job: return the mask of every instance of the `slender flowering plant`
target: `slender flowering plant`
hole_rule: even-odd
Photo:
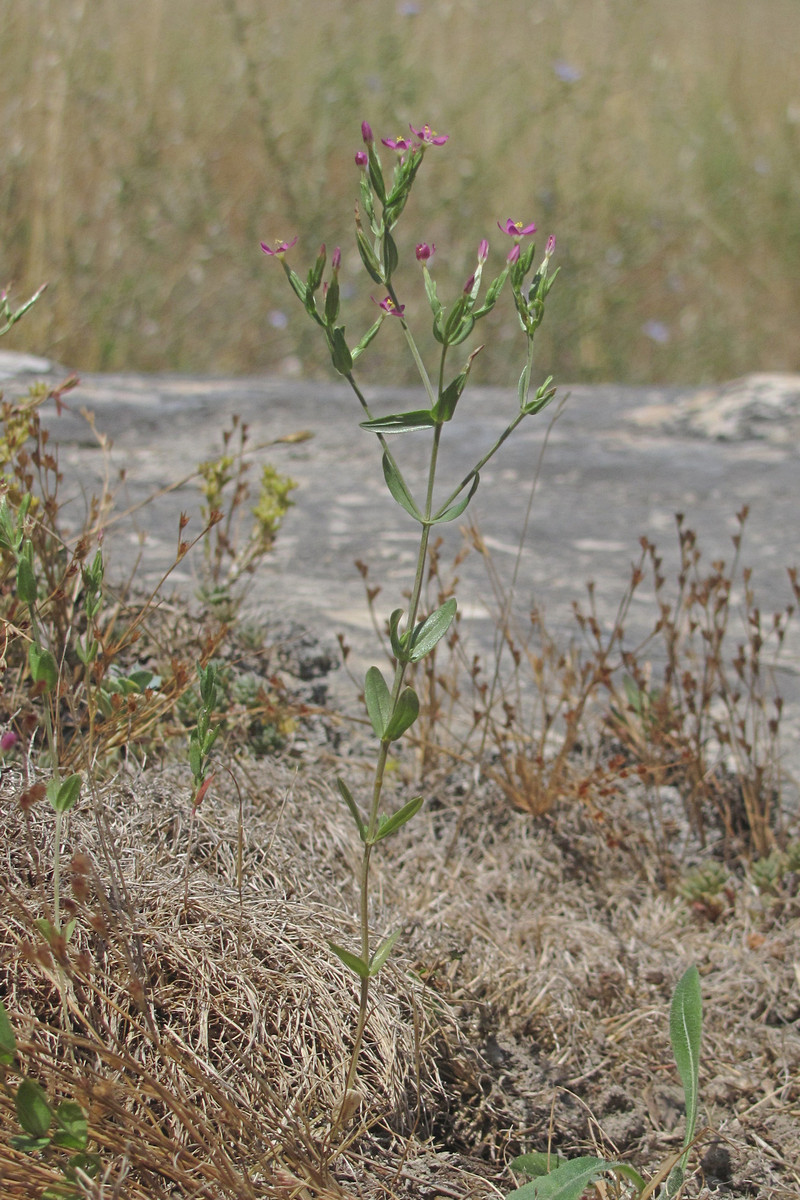
[[[419,714],[419,697],[405,682],[409,666],[425,658],[447,632],[457,613],[454,596],[430,613],[420,612],[424,572],[431,530],[461,516],[479,487],[481,470],[525,417],[542,411],[555,394],[551,376],[535,391],[531,383],[534,337],[543,318],[546,299],[558,272],[548,273],[555,242],[550,239],[543,259],[535,266],[535,225],[509,219],[498,227],[515,241],[499,273],[483,289],[483,274],[489,259],[489,240],[480,239],[476,261],[460,293],[447,305],[440,300],[431,270],[435,246],[417,241],[413,253],[421,268],[434,337],[439,347],[437,370],[430,375],[419,351],[404,304],[398,296],[394,280],[400,257],[395,231],[427,151],[445,145],[449,135],[436,133],[427,125],[409,128],[413,138],[383,138],[380,143],[397,152],[391,179],[385,175],[371,127],[365,120],[361,127],[363,147],[354,156],[360,171],[360,198],[355,217],[355,239],[364,269],[382,293],[377,320],[356,340],[348,336],[340,315],[340,251],[333,252],[330,276],[324,281],[327,258],[324,244],[304,279],[294,271],[284,257],[295,241],[261,245],[265,253],[278,259],[295,294],[326,340],[334,369],[349,383],[363,411],[362,429],[377,437],[385,482],[392,497],[418,526],[419,540],[415,574],[407,612],[397,607],[388,621],[395,666],[389,681],[375,665],[367,671],[364,687],[366,708],[378,745],[370,798],[364,809],[345,780],[337,779],[338,789],[353,818],[362,846],[360,865],[360,947],[356,951],[331,942],[331,948],[360,981],[360,1000],[352,1053],[334,1129],[340,1127],[358,1107],[357,1068],[368,1016],[371,983],[388,959],[399,930],[374,943],[370,920],[370,867],[373,848],[412,819],[423,804],[423,796],[414,796],[392,811],[382,812],[384,779],[390,746],[410,729]],[[495,306],[508,283],[526,344],[525,361],[519,381],[517,410],[496,442],[488,447],[465,477],[442,489],[436,487],[440,444],[447,425],[453,418],[480,346],[453,368],[451,356]],[[375,416],[355,375],[361,359],[389,316],[401,327],[426,397],[424,406],[416,410]],[[394,448],[396,434],[427,434],[427,483],[418,495],[409,483]]]

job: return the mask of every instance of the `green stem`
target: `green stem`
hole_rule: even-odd
[[[360,874],[360,914],[361,958],[366,963],[370,962],[369,906],[372,841],[377,831],[381,796],[390,741],[382,738],[375,768],[372,798],[367,826],[367,836],[363,851]],[[422,526],[414,582],[410,602],[407,628],[412,629],[416,621],[420,603],[431,527],[429,523],[431,515],[438,454],[443,422],[435,425],[428,471],[425,512],[426,523]],[[354,1084],[367,1020],[371,979],[361,978],[358,1016],[353,1046],[345,1082],[344,1097],[347,1097]],[[391,695],[393,712],[401,692],[408,663],[397,661]]]

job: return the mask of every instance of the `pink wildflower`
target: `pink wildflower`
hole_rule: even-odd
[[[430,145],[441,145],[445,143],[449,140],[449,135],[439,135],[426,124],[421,129],[417,129],[411,125],[408,126],[410,130],[422,143]]]
[[[510,236],[517,238],[528,236],[536,232],[537,228],[534,222],[524,226],[521,221],[514,221],[509,217],[504,225],[498,222],[499,228]]]
[[[275,256],[282,257],[284,253],[293,247],[299,239],[296,237],[290,242],[280,241],[276,243],[274,247],[269,246],[263,242],[261,244],[262,251],[269,256]]]

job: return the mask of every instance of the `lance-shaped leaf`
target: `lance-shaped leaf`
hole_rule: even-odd
[[[386,729],[392,715],[392,703],[389,689],[380,671],[375,665],[367,670],[365,682],[365,702],[372,726],[377,737],[383,741]]]
[[[326,321],[330,324],[334,324],[339,314],[340,300],[340,290],[338,280],[332,277],[325,295],[325,303],[324,308]]]
[[[463,496],[433,518],[430,524],[446,523],[455,519],[462,514],[470,502],[478,488],[480,481],[480,473],[475,473],[470,489]]]
[[[506,1196],[506,1200],[581,1200],[586,1188],[603,1174],[611,1171],[630,1180],[641,1193],[645,1187],[645,1181],[635,1169],[624,1163],[586,1156],[564,1162],[548,1174],[539,1176]]]
[[[417,625],[411,635],[405,635],[408,658],[409,662],[417,662],[427,655],[447,632],[455,616],[457,608],[457,602],[455,597],[451,597],[425,619]]]
[[[368,970],[370,979],[375,977],[379,972],[385,963],[399,935],[399,929],[382,942],[372,957],[370,963]]]
[[[383,254],[386,283],[390,280],[392,275],[396,269],[399,261],[399,257],[395,241],[388,229],[384,232],[383,243]]]
[[[502,272],[490,285],[487,291],[484,302],[481,306],[474,310],[474,316],[476,320],[484,316],[494,307],[508,276],[508,264]]]
[[[415,411],[398,414],[394,414],[361,422],[360,427],[372,432],[386,434],[395,434],[411,432],[433,427],[436,423],[433,413],[429,410],[415,410]]]
[[[370,277],[376,282],[382,284],[386,281],[382,278],[380,263],[367,237],[361,228],[358,228],[356,236],[358,249],[363,263]]]
[[[363,980],[368,979],[370,975],[370,966],[363,959],[331,941],[328,942],[329,947],[345,965]]]
[[[56,686],[58,676],[58,669],[54,656],[48,649],[40,647],[36,642],[30,642],[28,650],[28,658],[32,677],[35,683],[42,684],[48,691]]]
[[[330,348],[333,366],[338,373],[347,376],[352,371],[353,359],[345,339],[345,328],[336,326],[330,336]]]
[[[423,275],[428,301],[435,319],[438,317],[442,310],[442,305],[438,298],[436,283],[431,274],[427,266],[423,265]]]
[[[284,259],[281,260],[284,271],[291,286],[294,291],[305,307],[307,300],[307,285],[292,269]]]
[[[451,382],[440,396],[433,410],[433,414],[437,422],[446,422],[452,419],[458,402],[463,392],[474,359],[484,347],[481,346],[471,353],[463,370]]]
[[[337,784],[339,791],[347,806],[356,824],[361,840],[365,841],[367,831],[357,804],[348,787],[340,777],[337,777]]]
[[[521,405],[521,411],[526,415],[534,415],[544,409],[556,395],[557,389],[550,386],[552,382],[552,376],[548,376],[544,383],[540,386],[533,400]]]
[[[404,662],[408,662],[403,641],[399,633],[399,623],[405,610],[397,609],[391,613],[389,620],[389,628],[390,640],[394,656],[400,661]]]
[[[425,799],[421,796],[417,796],[403,806],[395,813],[382,819],[376,834],[371,843],[376,844],[397,830],[410,820],[422,807]]]
[[[23,552],[18,561],[16,579],[17,594],[20,600],[27,605],[35,604],[38,594],[38,588],[36,583],[32,560],[32,543],[26,542],[23,547]]]
[[[69,811],[74,805],[79,797],[82,784],[81,775],[73,774],[61,781],[53,779],[47,784],[46,791],[47,797],[54,811],[64,813]]]
[[[419,700],[413,689],[408,686],[399,696],[393,712],[385,728],[383,740],[391,741],[399,739],[408,728],[415,722],[419,714]]]
[[[86,1115],[80,1105],[73,1101],[65,1100],[59,1104],[55,1111],[54,1115],[58,1130],[52,1137],[52,1144],[75,1151],[84,1151],[88,1138],[88,1128]]]
[[[425,522],[422,514],[416,505],[404,480],[394,462],[388,453],[384,452],[382,464],[385,481],[392,496],[401,507],[420,523]]]
[[[386,197],[386,192],[381,162],[373,144],[369,144],[367,148],[369,175],[372,186],[381,204],[385,203]]]
[[[363,336],[358,343],[352,350],[352,359],[354,363],[357,360],[375,337],[383,325],[383,317],[381,315]]]
[[[20,1082],[15,1099],[15,1104],[18,1120],[23,1130],[33,1138],[42,1138],[46,1136],[51,1124],[53,1115],[45,1094],[40,1085],[33,1080],[26,1078]]]
[[[0,999],[0,1066],[7,1066],[12,1064],[15,1058],[17,1044],[13,1029],[10,1024],[5,1006]]]
[[[678,981],[673,996],[670,1013],[670,1036],[672,1047],[685,1095],[686,1124],[684,1147],[688,1148],[693,1140],[697,1117],[699,1062],[703,1015],[699,975],[697,968],[692,965]]]

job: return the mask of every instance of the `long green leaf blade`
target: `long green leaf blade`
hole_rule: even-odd
[[[368,979],[370,972],[370,967],[363,959],[331,941],[328,944],[330,948],[339,959],[346,966],[362,979]]]
[[[20,1125],[25,1132],[34,1138],[41,1138],[46,1136],[52,1120],[52,1111],[48,1103],[44,1092],[40,1085],[33,1080],[26,1078],[19,1084],[15,1099],[17,1115]]]
[[[387,685],[378,667],[372,666],[367,671],[365,682],[365,700],[368,713],[374,732],[379,739],[383,740],[387,726],[392,714],[391,696]]]
[[[363,841],[366,835],[366,827],[363,820],[355,800],[347,786],[341,778],[338,776],[336,781],[339,791],[349,810],[357,826],[360,838]]]
[[[700,1045],[702,1033],[702,1000],[698,969],[693,965],[683,975],[676,986],[673,996],[670,1013],[670,1035],[672,1047],[685,1095],[686,1123],[684,1146],[688,1149],[693,1139],[697,1117]]]
[[[376,951],[371,960],[369,970],[370,977],[376,976],[384,965],[401,931],[397,930],[383,941]]]
[[[383,739],[390,741],[398,740],[403,734],[416,720],[419,714],[419,700],[413,689],[408,686],[399,696],[390,720],[386,724],[383,735]]]
[[[389,455],[384,453],[382,462],[384,477],[388,488],[395,501],[418,522],[423,523],[424,519],[401,475]]]
[[[455,597],[451,597],[417,626],[409,640],[408,651],[409,662],[418,662],[430,652],[446,633],[455,617],[457,609],[457,602]]]
[[[548,1175],[540,1176],[508,1194],[506,1200],[568,1200],[580,1200],[587,1186],[603,1174],[612,1171],[630,1179],[640,1191],[644,1189],[646,1183],[635,1169],[624,1163],[586,1156],[564,1162]]]
[[[435,418],[430,410],[416,410],[410,412],[395,414],[360,422],[360,427],[373,432],[387,434],[397,434],[417,431],[422,429],[431,428],[436,424]]]
[[[8,1019],[7,1011],[1,999],[0,1001],[0,1065],[7,1066],[13,1063],[16,1053],[17,1044],[13,1029]]]
[[[373,844],[382,840],[406,823],[417,813],[424,803],[424,798],[418,795],[389,817],[381,824],[375,837]]]

